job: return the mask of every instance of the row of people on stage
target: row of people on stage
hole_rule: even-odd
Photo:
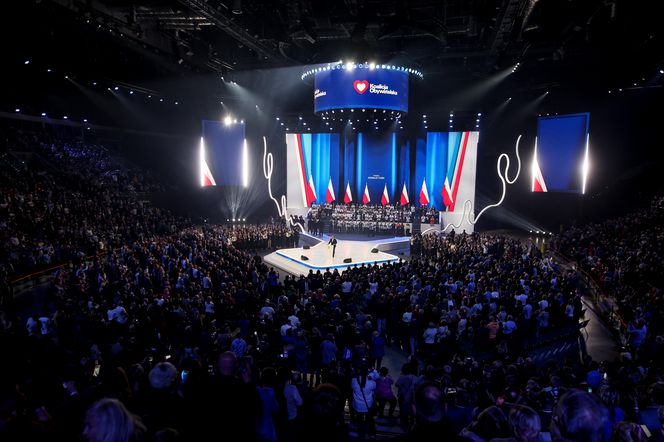
[[[404,206],[396,205],[365,205],[351,204],[347,205],[337,204],[325,204],[323,205],[312,205],[308,218],[328,219],[339,221],[363,221],[394,222],[407,223],[419,220],[423,223],[428,223],[433,219],[433,223],[437,223],[439,218],[439,211],[432,207],[419,207],[408,205]]]
[[[439,219],[439,211],[431,207],[399,206],[361,205],[353,204],[347,205],[326,204],[322,205],[313,205],[307,215],[307,232],[318,236],[324,230],[341,233],[356,232],[371,234],[409,234],[410,230],[406,224],[417,222],[429,224],[437,224]]]
[[[404,234],[405,230],[405,223],[397,222],[386,222],[343,220],[333,220],[331,223],[331,230],[334,232],[344,233],[349,232],[360,232],[370,234]]]

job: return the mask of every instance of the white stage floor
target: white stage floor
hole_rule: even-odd
[[[381,249],[387,249],[408,248],[411,237],[398,237],[379,240],[360,241],[338,240],[335,257],[332,257],[332,248],[327,244],[329,237],[325,234],[322,239],[316,238],[319,242],[306,250],[301,247],[285,249],[280,249],[264,257],[264,262],[295,275],[306,274],[313,270],[337,269],[341,270],[358,265],[366,265],[381,264],[398,261],[399,257],[395,255],[381,251]],[[379,249],[378,253],[370,253],[373,248]],[[347,258],[352,258],[350,263],[342,262]],[[303,254],[309,260],[302,260]],[[310,240],[315,238],[310,236]]]

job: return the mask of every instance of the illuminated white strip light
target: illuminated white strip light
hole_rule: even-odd
[[[266,138],[264,135],[263,140],[264,144],[263,165],[263,173],[268,182],[268,191],[270,199],[274,202],[277,208],[279,216],[284,218],[289,225],[298,226],[303,234],[305,231],[304,226],[300,223],[294,223],[287,213],[286,202],[286,196],[282,195],[279,202],[273,195],[271,187],[271,181],[273,170],[273,154],[267,152],[267,145]]]
[[[301,76],[302,81],[309,76],[320,72],[341,69],[345,70],[362,69],[366,69],[370,70],[379,69],[399,71],[408,73],[420,79],[423,79],[423,75],[421,71],[403,66],[372,63],[367,62],[358,64],[351,62],[346,63],[335,63],[320,67],[314,68],[304,72]]]
[[[531,165],[531,191],[536,193],[536,188],[535,183],[539,184],[542,192],[548,192],[548,190],[541,171],[537,158],[537,138],[535,138],[535,145],[532,164]]]
[[[243,140],[242,163],[242,179],[243,187],[248,187],[249,181],[249,171],[248,148],[246,138]]]
[[[199,165],[200,183],[201,187],[205,186],[205,152],[204,139],[202,136],[200,140],[199,157]]]
[[[582,194],[586,194],[586,184],[589,171],[589,132],[587,135],[585,151],[584,159],[582,167]]]

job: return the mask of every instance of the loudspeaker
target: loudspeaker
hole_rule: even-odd
[[[378,253],[379,250],[377,248],[373,248],[371,251],[371,253]]]
[[[304,255],[301,255],[301,260],[305,261],[308,260],[310,259],[306,256]]]
[[[352,262],[352,258],[345,258],[343,261],[344,263],[348,263]]]
[[[305,244],[304,246],[303,244],[303,249],[305,250],[309,250],[310,248],[310,246]]]

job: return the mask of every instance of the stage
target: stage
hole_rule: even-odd
[[[364,265],[382,264],[399,261],[400,257],[387,251],[404,253],[409,250],[410,242],[410,237],[395,237],[380,239],[356,240],[344,240],[337,237],[338,242],[334,259],[332,255],[332,248],[328,246],[329,236],[325,234],[320,238],[304,233],[300,236],[302,244],[309,245],[308,250],[303,247],[284,249],[280,249],[265,256],[264,261],[268,264],[293,275],[308,274],[311,269],[315,272],[319,270],[334,269],[343,270],[349,267]],[[344,262],[346,258],[351,258],[351,262]],[[378,249],[377,253],[372,253],[373,248]]]

